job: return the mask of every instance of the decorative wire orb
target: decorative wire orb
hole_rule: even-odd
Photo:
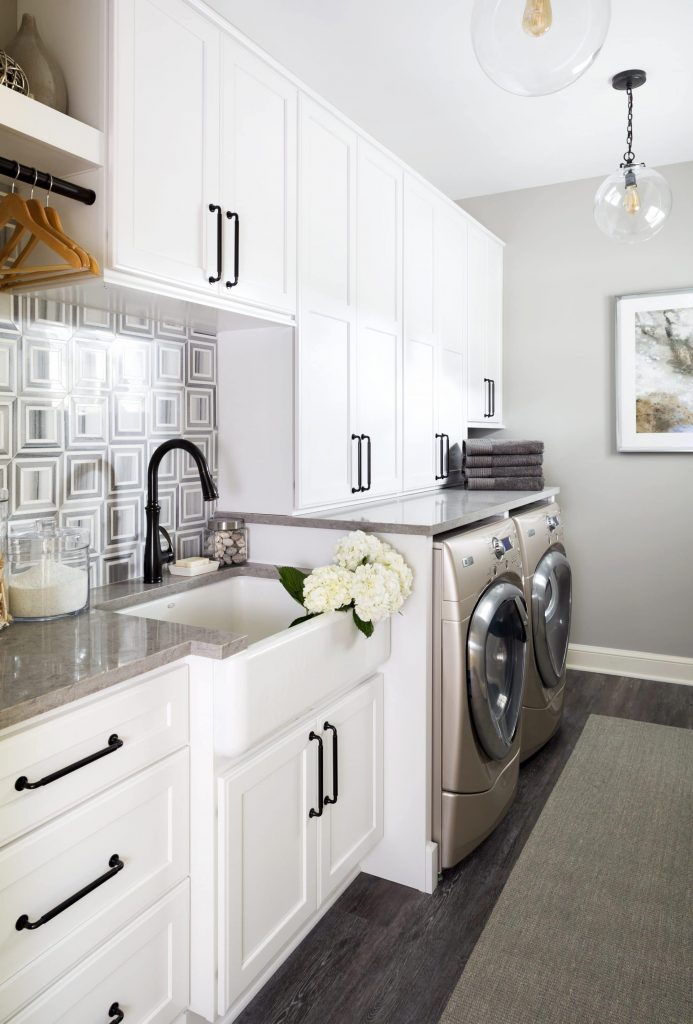
[[[640,164],[623,167],[606,178],[597,191],[594,202],[594,213],[596,224],[607,237],[618,242],[633,243],[650,239],[661,230],[672,208],[672,193],[666,179],[655,170]]]
[[[17,62],[4,51],[0,49],[0,85],[3,85],[12,90],[17,91],[24,95],[29,95],[29,83],[26,74]]]
[[[550,0],[475,0],[471,24],[473,48],[479,64],[493,82],[508,92],[523,96],[538,96],[557,92],[576,81],[592,64],[604,43],[610,22],[610,0],[554,0],[554,10]]]

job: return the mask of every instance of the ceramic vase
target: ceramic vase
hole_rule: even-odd
[[[7,52],[20,64],[28,79],[31,94],[36,100],[66,114],[68,100],[65,79],[58,62],[44,43],[38,31],[36,17],[26,13],[22,19],[20,29],[7,47]]]

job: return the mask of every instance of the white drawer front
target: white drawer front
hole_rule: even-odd
[[[189,756],[186,748],[37,831],[0,851],[0,1006],[7,1015],[36,996],[41,987],[47,986],[98,948],[110,936],[189,874]],[[109,860],[116,854],[123,861],[123,869],[38,928],[17,930],[16,923],[25,914],[33,923],[109,871]]]
[[[186,881],[125,929],[12,1019],[13,1024],[105,1024],[119,1017],[114,1002],[124,1015],[123,1024],[169,1024],[188,1006],[189,904],[189,887]],[[115,1012],[109,1017],[111,1007]]]
[[[107,787],[187,744],[188,740],[188,667],[181,665],[112,696],[106,696],[43,722],[0,738],[0,846]],[[108,747],[109,739],[115,733],[122,742],[122,746],[92,762],[40,788],[16,790],[16,781],[24,776],[31,784]]]

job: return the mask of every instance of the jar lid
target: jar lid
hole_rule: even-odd
[[[208,520],[208,528],[213,531],[222,530],[236,530],[245,527],[245,519],[233,517],[226,513],[220,512]]]
[[[15,548],[20,548],[27,544],[39,546],[43,554],[59,554],[63,552],[72,552],[88,548],[90,543],[90,535],[87,529],[72,527],[58,528],[54,521],[38,521],[27,526],[20,526],[16,524],[10,524],[10,545]]]

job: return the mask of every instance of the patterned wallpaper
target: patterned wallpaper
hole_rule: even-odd
[[[0,320],[0,486],[9,489],[11,521],[56,519],[60,525],[88,527],[92,540],[92,587],[141,576],[145,529],[146,471],[151,452],[165,439],[182,435],[202,448],[213,474],[217,474],[216,385],[216,338],[171,321],[151,321],[127,315],[70,306],[48,300],[15,296]],[[188,455],[175,450],[160,465],[161,524],[172,534],[177,557],[199,553],[209,508],[203,502],[196,467]]]

